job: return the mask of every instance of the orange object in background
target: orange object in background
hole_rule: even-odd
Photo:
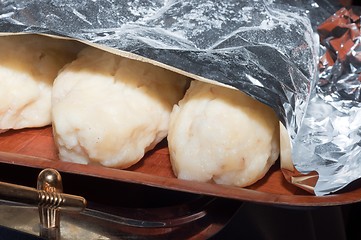
[[[323,46],[325,46],[326,50],[325,54],[321,57],[319,63],[319,67],[321,72],[328,67],[333,65],[337,61],[345,61],[347,55],[360,37],[361,36],[360,25],[360,16],[351,9],[342,8],[329,18],[317,28],[320,37],[320,41]]]

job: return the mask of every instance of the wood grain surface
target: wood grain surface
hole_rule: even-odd
[[[218,185],[214,183],[202,183],[177,179],[173,173],[171,167],[167,145],[165,141],[161,142],[155,149],[147,153],[142,160],[135,165],[125,170],[104,167],[99,165],[85,165],[59,161],[56,149],[53,139],[51,126],[43,128],[20,130],[13,130],[0,134],[0,162],[43,169],[44,168],[54,168],[61,172],[65,172],[139,184],[174,190],[221,197],[267,204],[271,204],[297,206],[324,206],[348,204],[361,201],[361,186],[356,183],[345,190],[341,193],[318,197],[314,196],[299,188],[287,182],[282,173],[277,162],[271,169],[267,175],[256,183],[246,188]]]

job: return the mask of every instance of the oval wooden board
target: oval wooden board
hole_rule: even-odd
[[[177,179],[173,173],[170,165],[168,149],[165,141],[161,143],[152,151],[146,154],[142,160],[135,165],[127,169],[123,170],[103,167],[98,165],[85,165],[63,162],[58,159],[55,145],[53,140],[51,126],[46,128],[19,130],[13,130],[0,134],[0,162],[43,169],[44,168],[53,168],[63,172],[109,179],[113,180],[133,183],[173,190],[220,197],[261,203],[294,206],[325,206],[349,204],[361,201],[361,187],[355,186],[341,193],[319,197],[311,195],[286,181],[278,165],[273,166],[265,177],[253,185],[246,188],[240,188],[236,187],[182,180]]]

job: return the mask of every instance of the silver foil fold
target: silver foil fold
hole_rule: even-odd
[[[284,123],[296,121],[286,119],[294,117],[295,102],[307,102],[310,87],[313,83],[316,69],[315,52],[315,45],[311,26],[304,10],[289,5],[271,1],[241,1],[235,0],[222,3],[207,0],[163,1],[109,1],[105,0],[89,1],[4,1],[0,2],[0,31],[8,32],[43,33],[83,40],[139,55],[191,73],[212,80],[238,88],[274,108]],[[285,107],[281,104],[292,101]]]
[[[295,167],[301,172],[306,173],[310,171],[317,171],[319,176],[318,180],[314,189],[316,195],[323,195],[338,191],[361,177],[361,84],[360,80],[361,68],[361,49],[360,45],[361,39],[359,23],[349,23],[340,25],[331,32],[335,32],[326,38],[322,47],[322,54],[329,50],[335,61],[334,63],[321,68],[317,85],[314,91],[306,113],[305,118],[299,133],[295,141],[293,156],[297,161],[294,161]],[[349,12],[344,8],[338,11],[333,17],[333,23],[339,18],[345,21]],[[334,40],[340,40],[340,49],[335,49],[330,42]],[[352,43],[350,48],[345,46]],[[346,48],[344,54],[342,48]],[[301,162],[301,158],[306,159]],[[360,17],[358,14],[358,22]]]
[[[329,155],[333,156],[332,162],[341,162],[341,157],[345,159],[348,153],[340,154],[335,149],[335,143],[343,139],[334,139],[318,130],[321,124],[325,131],[334,130],[334,119],[324,120],[329,116],[324,112],[313,115],[314,108],[324,108],[331,113],[330,106],[319,99],[313,98],[305,126],[302,123],[309,101],[310,95],[317,81],[318,43],[314,30],[315,26],[325,19],[335,7],[325,0],[316,2],[309,0],[294,1],[280,0],[258,0],[253,1],[241,0],[220,1],[198,0],[156,0],[152,1],[140,0],[117,1],[113,0],[75,0],[71,1],[41,0],[1,0],[0,5],[0,33],[36,33],[67,37],[112,48],[141,56],[204,78],[234,87],[270,106],[274,109],[287,129],[293,150],[292,159],[297,169],[302,172],[308,172],[317,169],[321,183],[316,186],[316,194],[326,194],[340,188],[353,178],[334,177],[333,183],[329,182],[330,174],[335,177],[333,168],[339,173],[345,175],[345,169],[353,167],[342,164],[342,168],[329,163]],[[327,160],[326,164],[313,164],[320,159]],[[350,136],[350,145],[357,144]],[[335,121],[343,121],[340,117]],[[355,119],[355,127],[359,124]]]

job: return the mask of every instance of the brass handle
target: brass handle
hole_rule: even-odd
[[[87,202],[83,197],[62,193],[62,189],[55,191],[47,181],[55,175],[60,175],[56,170],[52,169],[45,169],[39,174],[38,181],[38,189],[19,185],[2,182],[0,182],[0,197],[7,200],[28,204],[37,206],[41,206],[51,208],[56,208],[60,210],[71,211],[81,211],[85,209]],[[39,189],[43,185],[48,188],[43,189]]]
[[[63,193],[62,181],[60,173],[53,169],[44,169],[39,173],[37,181],[37,189],[29,187],[8,183],[0,182],[0,197],[7,200],[33,205],[38,206],[41,226],[40,235],[49,239],[60,239],[60,210],[65,211],[83,211],[87,204],[86,200],[82,197]]]
[[[71,211],[81,211],[85,209],[86,205],[86,200],[83,198],[78,196],[62,193],[51,193],[33,188],[9,183],[0,182],[0,198],[11,201],[33,205],[37,206],[39,205],[51,207],[56,207],[60,210]]]

